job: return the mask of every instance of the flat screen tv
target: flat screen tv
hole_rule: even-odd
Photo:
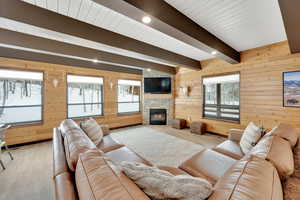
[[[144,78],[144,91],[145,93],[160,94],[164,94],[171,93],[171,78],[167,77],[160,77],[158,78]]]

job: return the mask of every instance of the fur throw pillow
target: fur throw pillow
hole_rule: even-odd
[[[256,144],[260,139],[261,137],[261,129],[258,127],[252,122],[250,122],[244,132],[241,138],[240,142],[240,146],[244,154],[246,154],[250,152],[251,150]]]
[[[212,192],[213,188],[211,184],[206,180],[201,178],[197,178],[186,175],[181,175],[175,176],[170,173],[166,171],[161,170],[155,167],[150,167],[140,163],[135,163],[123,161],[121,164],[124,173],[131,179],[148,195],[152,198],[157,199],[168,199],[191,200],[204,200],[209,197]]]
[[[86,134],[92,141],[95,145],[97,145],[102,141],[103,135],[102,129],[98,123],[97,122],[97,121],[92,118],[90,118],[80,123],[81,128],[83,129]]]

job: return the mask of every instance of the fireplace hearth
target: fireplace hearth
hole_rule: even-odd
[[[166,125],[167,121],[167,110],[165,109],[150,109],[150,124],[153,125]]]

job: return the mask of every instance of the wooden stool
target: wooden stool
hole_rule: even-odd
[[[195,121],[191,123],[190,128],[191,133],[202,134],[206,133],[205,132],[205,124],[203,122],[199,121]]]
[[[182,129],[186,127],[186,120],[184,119],[173,119],[171,122],[171,126],[174,128],[178,129]]]

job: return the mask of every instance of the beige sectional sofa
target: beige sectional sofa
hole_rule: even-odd
[[[123,161],[133,161],[151,165],[150,163],[126,147],[115,142],[109,135],[108,127],[102,126],[105,133],[103,144],[96,146],[92,143],[80,127],[73,120],[65,120],[59,128],[54,128],[53,148],[54,156],[54,179],[56,199],[89,199],[94,200],[98,199],[109,200],[137,200],[150,199],[146,194],[125,175],[124,176],[118,164]],[[263,152],[267,152],[263,146],[255,149],[253,154],[243,155],[239,145],[239,141],[243,131],[239,130],[231,130],[227,141],[219,145],[213,149],[207,149],[194,155],[189,159],[176,168],[165,166],[158,166],[159,168],[170,172],[175,175],[179,175],[184,174],[204,178],[211,182],[214,186],[214,190],[208,200],[282,200],[283,196],[282,181],[278,173],[278,162],[273,163],[272,159],[267,156],[263,157]],[[275,135],[278,137],[293,144],[299,143],[298,135],[291,129],[282,129],[282,133]],[[294,145],[289,145],[285,148],[294,148]],[[285,158],[281,158],[281,162],[285,163]],[[290,137],[285,135],[295,135]],[[273,149],[276,149],[273,144]],[[254,154],[258,152],[257,156]]]

